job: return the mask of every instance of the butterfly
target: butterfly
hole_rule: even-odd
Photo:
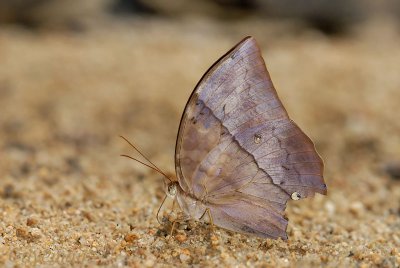
[[[212,224],[231,231],[258,236],[264,238],[278,238],[287,239],[286,231],[288,223],[284,213],[288,199],[297,200],[312,196],[316,193],[327,194],[327,188],[323,176],[323,162],[309,137],[290,119],[275,90],[268,72],[259,47],[253,37],[246,37],[223,56],[205,73],[191,94],[182,115],[176,142],[175,157],[176,180],[168,182],[166,193],[175,199],[186,216],[195,220],[203,220],[205,215]]]

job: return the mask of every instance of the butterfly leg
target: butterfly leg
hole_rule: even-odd
[[[175,199],[174,197],[171,209],[171,211],[173,211],[175,206],[176,201],[176,197]]]
[[[206,212],[209,218],[209,221],[211,230],[210,235],[210,240],[211,244],[213,247],[219,244],[219,240],[217,236],[215,235],[215,231],[213,218],[211,214],[211,212],[209,208],[206,208],[206,209],[203,214],[200,218],[199,220],[200,220],[205,216]]]
[[[176,225],[177,221],[173,221],[170,233],[170,236],[172,236]]]
[[[206,212],[209,218],[209,222],[211,226],[212,232],[214,232],[214,224],[212,216],[209,208],[206,208],[206,209],[202,215],[199,219],[200,220],[204,219],[203,218],[206,214]]]
[[[172,225],[170,233],[170,236],[172,236],[175,228],[176,226],[177,220],[175,217],[173,221],[172,220]],[[168,218],[171,218],[171,213],[172,215],[175,205],[176,200],[174,197],[170,213],[169,214]]]
[[[210,209],[208,207],[206,210],[209,217],[212,230],[214,233],[214,224],[213,219],[211,215]]]
[[[180,222],[184,222],[189,220],[192,218],[188,215],[184,215],[183,217],[179,218],[179,217],[174,219],[172,222],[172,228],[171,226],[170,236],[172,236],[175,229],[176,229],[176,225],[182,223]]]

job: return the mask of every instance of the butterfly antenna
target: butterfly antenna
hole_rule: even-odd
[[[123,139],[137,152],[146,160],[147,160],[151,165],[145,163],[135,158],[128,155],[121,155],[121,156],[129,158],[146,166],[156,171],[161,174],[165,177],[171,182],[173,181],[163,172],[152,162],[137,148],[128,140],[124,137],[121,135],[119,136]]]
[[[163,175],[165,175],[162,172],[155,168],[139,160],[128,155],[125,155],[123,154],[119,156],[121,156],[126,157],[142,164],[158,172]]]

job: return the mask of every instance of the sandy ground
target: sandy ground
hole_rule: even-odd
[[[219,25],[199,20],[189,22],[137,21],[106,24],[81,32],[32,32],[13,27],[0,29],[0,263],[4,267],[38,266],[43,267],[84,265],[89,266],[174,266],[179,265],[210,266],[304,267],[308,266],[347,267],[400,267],[400,124],[398,109],[400,102],[400,36],[394,24],[387,22],[374,22],[341,37],[327,37],[315,32],[302,30],[285,23],[268,23],[257,21],[234,25]],[[205,70],[220,56],[243,37],[250,34],[258,39],[274,83],[290,115],[314,141],[325,162],[328,195],[287,204],[289,241],[260,239],[219,229],[212,233],[208,224],[182,223],[174,236],[168,236],[170,224],[158,225],[155,215],[164,195],[162,176],[119,155],[123,153],[136,154],[117,136],[122,134],[134,142],[163,170],[173,173],[175,139],[182,110],[191,91]]]

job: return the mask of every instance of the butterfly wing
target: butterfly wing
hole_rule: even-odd
[[[287,200],[295,194],[296,199],[314,195],[315,192],[326,194],[326,186],[322,177],[323,164],[311,141],[289,117],[278,97],[270,78],[260,51],[254,38],[248,37],[243,40],[213,65],[202,78],[191,95],[183,113],[177,139],[175,158],[178,181],[183,191],[192,197],[206,204],[209,208],[215,224],[230,230],[255,234],[262,237],[286,237],[287,222],[283,215]]]

